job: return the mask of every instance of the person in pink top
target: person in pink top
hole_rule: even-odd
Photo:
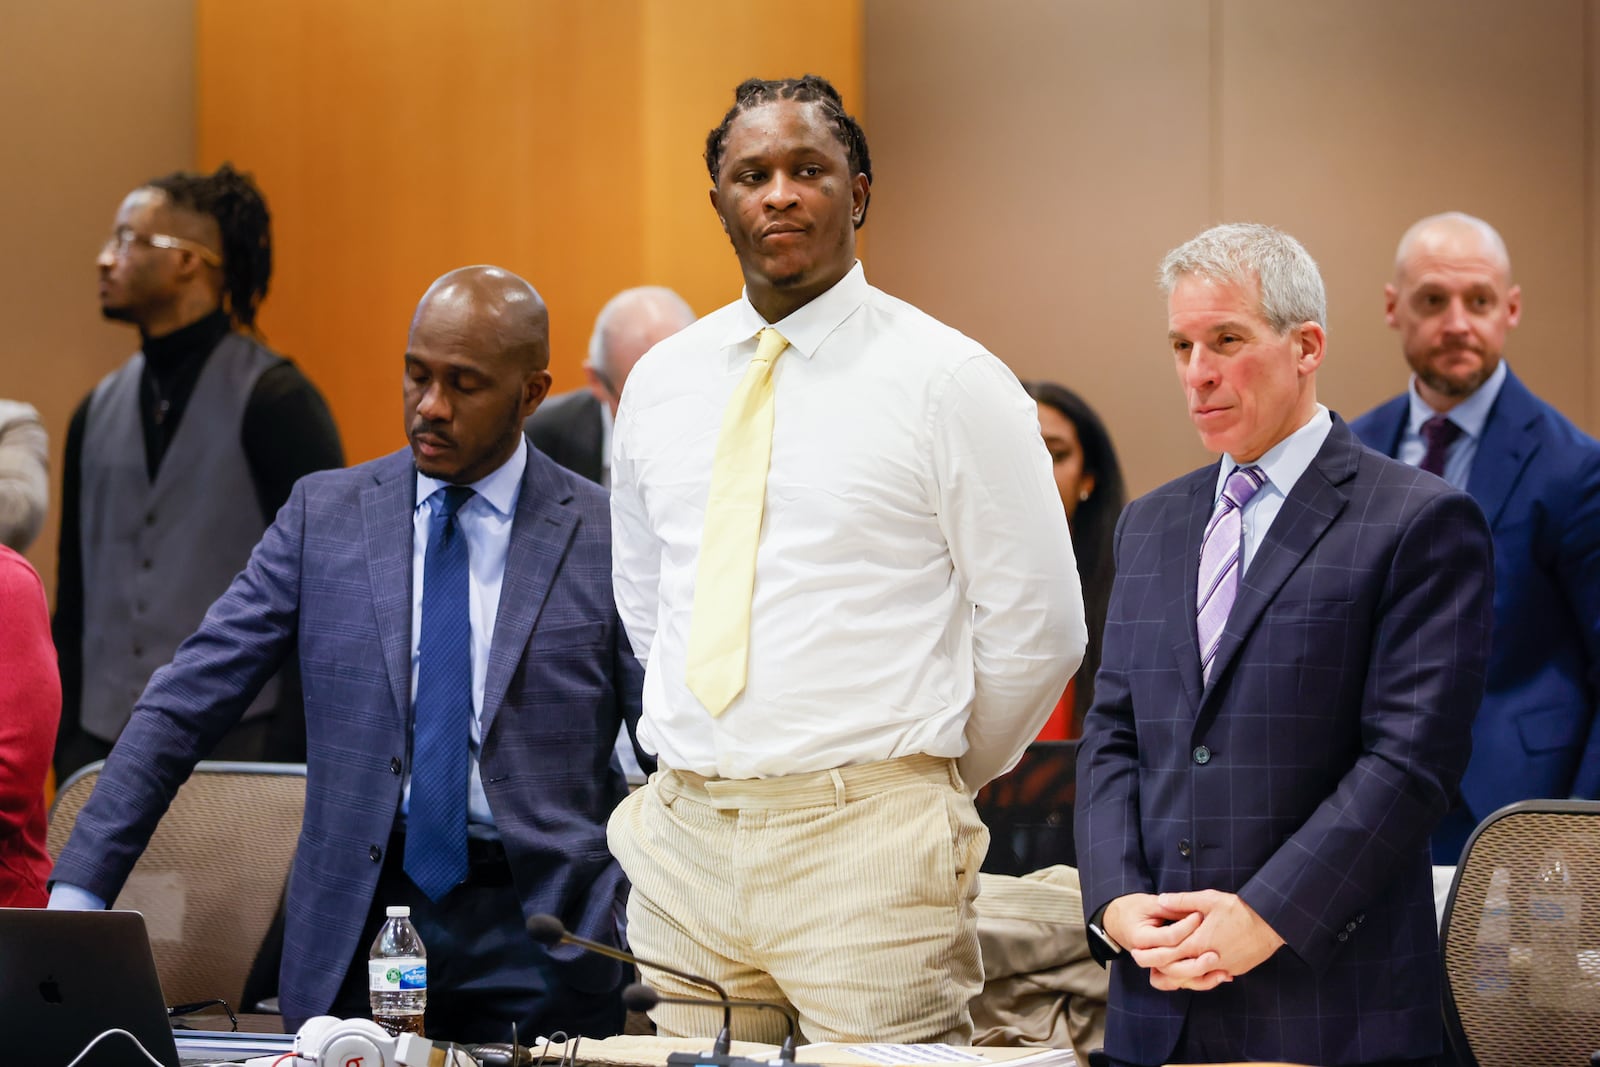
[[[46,851],[46,806],[44,789],[61,710],[61,690],[55,650],[51,638],[46,598],[40,577],[20,554],[0,545],[0,698],[0,906],[43,907],[47,899],[46,882],[52,863]]]

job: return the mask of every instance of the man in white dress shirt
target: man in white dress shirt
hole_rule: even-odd
[[[706,147],[713,206],[736,251],[746,285],[742,297],[661,343],[635,368],[616,420],[612,471],[615,592],[619,610],[646,673],[642,741],[659,753],[661,772],[613,814],[609,841],[631,882],[629,937],[637,953],[722,982],[733,997],[790,1003],[808,1040],[967,1041],[972,1029],[966,1003],[982,984],[972,900],[988,839],[969,794],[1013,764],[1040,727],[1081,658],[1086,639],[1077,569],[1032,404],[1010,371],[977,343],[867,284],[854,247],[869,201],[871,170],[865,137],[829,83],[812,77],[744,83]],[[653,1015],[661,1033],[710,1035],[720,1019],[713,1009],[662,1005]],[[735,1037],[777,1041],[785,1025],[775,1012],[736,1015]],[[668,997],[703,997],[701,989],[646,968],[644,977]],[[753,469],[754,509],[727,505]],[[766,418],[769,429],[750,439],[739,411]],[[706,628],[733,642],[707,658]]]

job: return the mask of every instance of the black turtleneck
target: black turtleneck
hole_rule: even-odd
[[[323,396],[295,365],[287,361],[265,371],[256,382],[243,414],[240,439],[252,475],[254,494],[265,521],[270,523],[300,477],[318,470],[344,466],[344,457],[337,429]],[[153,480],[173,438],[208,358],[232,327],[227,314],[219,310],[161,337],[141,337],[145,363],[140,385],[140,410],[149,476]],[[75,730],[80,712],[84,597],[81,540],[81,489],[82,451],[93,392],[74,410],[64,444],[57,598],[52,625],[60,665],[63,693],[61,731]]]
[[[145,363],[140,385],[140,413],[143,426],[148,474],[153,481],[179,422],[210,354],[231,328],[228,316],[219,310],[161,337],[141,337]],[[269,519],[274,512],[266,512]]]

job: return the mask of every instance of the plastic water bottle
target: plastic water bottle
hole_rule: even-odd
[[[1578,980],[1576,961],[1582,906],[1581,896],[1572,892],[1570,872],[1567,862],[1560,852],[1552,849],[1544,854],[1537,880],[1529,899],[1533,947],[1532,998],[1535,1006],[1556,1010],[1570,1010]]]
[[[1498,867],[1493,870],[1490,883],[1484,899],[1476,938],[1474,958],[1474,982],[1477,993],[1486,998],[1504,997],[1511,987],[1511,971],[1509,955],[1511,935],[1511,912],[1509,896],[1511,873],[1509,868]]]
[[[369,956],[369,999],[373,1020],[394,1035],[409,1033],[422,1035],[427,985],[426,952],[417,931],[409,919],[410,909],[405,906],[391,906],[386,909],[387,918],[372,945]]]

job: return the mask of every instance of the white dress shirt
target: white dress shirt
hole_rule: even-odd
[[[769,777],[921,753],[956,758],[972,790],[1008,768],[1038,731],[1082,657],[1086,637],[1081,592],[1067,527],[1034,407],[1006,366],[975,342],[868,284],[858,263],[836,286],[774,325],[790,343],[775,365],[775,426],[754,586],[747,684],[722,716],[713,719],[685,685],[686,650],[713,457],[724,408],[754,354],[763,318],[743,297],[657,345],[632,371],[615,424],[612,464],[613,559],[616,599],[635,652],[646,664],[641,737],[667,767],[729,778]]]
[[[482,712],[489,653],[495,626],[513,522],[527,462],[527,440],[519,436],[519,445],[514,455],[493,472],[469,486],[475,493],[457,512],[457,522],[468,546],[473,718],[471,724],[469,767],[468,820],[485,833],[494,825],[482,783],[480,765],[482,740],[480,720]],[[436,494],[450,484],[417,472],[412,571],[411,688],[413,703],[415,698],[420,643],[425,557],[433,512],[443,498]],[[410,780],[408,767],[402,802],[402,812],[408,812]]]
[[[1249,500],[1241,513],[1241,549],[1239,574],[1245,573],[1286,499],[1324,444],[1332,426],[1331,415],[1324,405],[1318,404],[1308,422],[1267,451],[1251,465],[1260,467],[1269,480]],[[1230,455],[1223,454],[1213,502],[1213,513],[1229,476],[1240,464]]]

